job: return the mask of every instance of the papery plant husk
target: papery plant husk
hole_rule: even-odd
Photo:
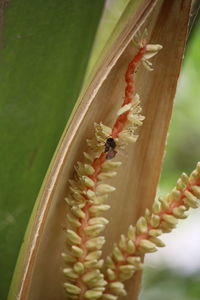
[[[122,102],[125,84],[124,79],[124,74],[128,64],[137,50],[132,41],[139,28],[142,33],[144,27],[148,29],[148,42],[163,45],[163,50],[153,59],[154,71],[150,73],[142,67],[138,70],[136,78],[136,91],[140,94],[145,120],[144,124],[139,131],[139,140],[118,157],[123,163],[118,172],[117,177],[112,180],[112,185],[117,188],[110,198],[111,209],[107,214],[110,223],[105,232],[107,242],[104,248],[104,256],[111,251],[113,242],[118,240],[121,233],[126,232],[128,225],[135,223],[139,216],[143,214],[146,207],[150,207],[155,197],[160,174],[167,133],[171,116],[176,88],[185,46],[191,4],[188,0],[167,1],[131,1],[127,7],[93,69],[86,81],[76,106],[60,141],[46,176],[34,209],[20,254],[8,300],[16,299],[37,300],[47,299],[52,300],[66,298],[62,285],[64,280],[61,270],[63,263],[60,253],[65,249],[66,205],[64,201],[67,191],[67,180],[72,177],[75,162],[82,159],[83,150],[86,150],[86,139],[94,135],[93,124],[102,121],[105,125],[112,126],[116,113]],[[137,272],[133,279],[129,280],[126,285],[128,294],[124,299],[137,299],[140,287],[141,273]]]

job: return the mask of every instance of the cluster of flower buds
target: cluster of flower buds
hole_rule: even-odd
[[[73,180],[69,180],[69,187],[70,193],[66,199],[68,206],[67,218],[69,223],[70,229],[66,230],[67,251],[61,254],[67,266],[63,270],[67,280],[64,285],[68,297],[72,299],[97,299],[102,296],[107,283],[104,279],[104,275],[101,271],[103,264],[101,257],[102,252],[101,250],[105,242],[104,236],[99,236],[108,223],[107,218],[100,216],[111,207],[105,203],[108,198],[108,194],[114,191],[115,187],[102,182],[117,175],[116,169],[122,164],[118,161],[113,161],[110,159],[106,159],[105,146],[105,142],[111,133],[111,129],[101,123],[95,125],[95,138],[91,140],[87,140],[89,151],[84,153],[85,162],[78,162],[75,168],[75,175]],[[134,133],[138,126],[142,125],[144,117],[140,114],[141,110],[139,98],[137,94],[132,104],[128,106],[129,111],[127,125],[116,140],[116,148],[117,150],[129,142],[135,142],[137,137]],[[127,107],[121,107],[118,113],[119,116],[123,111],[127,111]],[[131,131],[127,129],[131,127]]]
[[[184,172],[178,180],[175,188],[170,193],[154,202],[152,210],[146,209],[145,215],[140,217],[137,222],[135,227],[131,225],[129,226],[127,235],[121,235],[118,245],[115,245],[111,255],[107,257],[105,264],[105,270],[104,268],[105,278],[108,283],[105,294],[102,299],[116,300],[118,296],[126,295],[126,293],[123,282],[124,281],[132,277],[135,271],[141,269],[142,265],[142,258],[144,254],[157,251],[157,247],[162,247],[166,245],[157,237],[164,233],[171,232],[176,226],[178,222],[178,219],[183,219],[187,217],[186,212],[189,208],[197,208],[200,204],[200,161],[195,170],[188,177]]]
[[[140,114],[142,110],[141,106],[139,105],[140,103],[140,98],[138,94],[137,93],[134,97],[132,102],[121,107],[116,115],[120,116],[128,111],[127,120],[123,129],[118,135],[117,144],[119,148],[123,148],[125,144],[126,145],[130,143],[133,143],[137,141],[138,135],[135,134],[137,127],[142,125],[145,118],[144,116]]]
[[[153,71],[152,64],[153,63],[148,60],[152,58],[164,47],[162,45],[158,44],[147,44],[146,42],[148,35],[147,29],[146,28],[143,32],[139,31],[138,32],[134,38],[133,41],[134,45],[140,48],[144,47],[145,45],[145,52],[142,58],[142,62],[144,67],[149,71]]]
[[[134,270],[133,262],[139,267],[141,264],[137,257],[130,258],[130,266],[120,266],[125,275],[120,275],[118,281],[115,276],[115,271],[110,265],[104,274],[104,262],[101,258],[102,252],[102,248],[105,242],[105,237],[100,235],[109,221],[101,215],[111,207],[105,203],[108,198],[108,194],[116,189],[103,181],[118,174],[116,170],[122,163],[112,160],[118,152],[128,144],[136,141],[138,136],[135,134],[135,130],[142,125],[144,118],[140,113],[141,109],[139,96],[134,91],[134,72],[140,62],[144,62],[158,52],[158,44],[154,49],[145,44],[138,52],[129,65],[125,77],[127,85],[125,91],[125,98],[123,103],[117,114],[117,118],[112,129],[100,123],[94,125],[95,129],[95,135],[93,139],[87,141],[88,147],[88,151],[84,153],[84,161],[76,164],[74,178],[69,181],[69,193],[66,199],[68,206],[67,218],[69,227],[66,231],[66,252],[62,253],[66,266],[63,270],[66,280],[64,285],[68,298],[82,300],[89,299],[94,300],[99,298],[110,300],[116,299],[116,292],[121,295],[125,294],[122,281],[127,278],[127,270]],[[119,248],[116,246],[113,253],[115,259],[112,264],[116,263],[120,253]],[[134,248],[133,236],[128,244],[129,252],[132,244]],[[107,285],[111,292],[107,294]],[[109,278],[113,277],[114,276],[111,283]],[[129,232],[133,231],[131,226]],[[112,262],[112,258],[110,258],[110,263]],[[144,57],[149,53],[149,56]]]
[[[88,158],[85,163],[78,163],[76,170],[76,180],[70,180],[70,188],[71,192],[69,196],[66,200],[68,204],[69,210],[67,216],[71,229],[67,229],[66,235],[67,247],[67,252],[62,254],[67,266],[63,271],[68,281],[64,285],[68,296],[72,299],[95,299],[99,298],[104,290],[106,283],[100,270],[102,268],[103,262],[101,258],[102,251],[101,250],[105,242],[105,237],[100,235],[108,222],[108,220],[100,215],[111,207],[104,202],[108,199],[108,194],[116,189],[108,184],[101,183],[99,178],[95,181],[90,177],[94,174],[95,170]],[[102,171],[97,175],[105,177],[106,175],[110,177],[115,176],[115,169],[122,163],[118,162],[105,161],[102,165]],[[85,156],[89,157],[88,152]]]
[[[152,67],[152,63],[148,60],[151,58],[155,56],[162,48],[162,46],[158,44],[148,44],[146,47],[146,51],[142,59],[143,66],[149,71],[153,71],[154,69]]]

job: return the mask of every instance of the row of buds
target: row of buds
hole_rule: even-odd
[[[62,254],[62,255],[67,266],[63,271],[67,279],[64,285],[68,297],[72,299],[98,299],[102,294],[105,288],[106,282],[103,275],[100,271],[104,262],[101,258],[102,252],[102,248],[105,242],[104,236],[99,236],[108,223],[107,219],[101,216],[103,212],[107,211],[111,207],[105,203],[109,193],[115,190],[115,188],[107,184],[100,183],[99,178],[96,182],[90,177],[94,174],[95,170],[88,160],[86,163],[78,163],[78,168],[76,168],[76,179],[70,182],[71,193],[68,198],[66,198],[69,210],[67,216],[70,227],[66,232],[67,252]],[[115,170],[122,163],[118,162],[106,161],[101,165],[101,174],[107,175],[108,173],[111,178],[111,173],[115,175]]]
[[[123,115],[124,113],[128,113],[127,115],[127,119],[124,127],[122,131],[118,134],[117,145],[120,148],[122,148],[129,143],[133,143],[137,141],[138,135],[135,134],[136,129],[137,131],[138,126],[142,125],[145,118],[141,113],[142,109],[140,105],[140,98],[138,94],[137,93],[134,97],[132,102],[128,104],[126,104],[120,108],[117,114],[119,116]]]
[[[105,151],[105,140],[111,132],[110,128],[101,123],[95,125],[95,139],[87,141],[90,150],[84,154],[85,162],[78,162],[75,168],[75,175],[73,180],[69,180],[70,195],[66,199],[69,209],[67,216],[68,221],[71,228],[66,231],[67,252],[62,254],[67,266],[63,271],[68,281],[64,284],[68,297],[72,299],[80,299],[84,285],[85,292],[83,295],[84,299],[98,299],[104,292],[106,283],[100,270],[104,261],[101,258],[102,251],[101,250],[105,242],[104,236],[99,236],[108,223],[107,219],[100,215],[111,207],[106,203],[108,197],[108,193],[112,192],[116,189],[108,184],[101,182],[106,179],[114,177],[117,173],[117,169],[122,163],[106,159]],[[137,95],[135,101],[129,109],[129,118],[127,122],[128,126],[132,126],[131,133],[123,131],[117,140],[117,144],[119,148],[130,142],[136,141],[136,138],[133,139],[132,133],[138,126],[142,125],[143,118],[140,114],[141,110],[139,98]],[[122,113],[122,109],[117,114]],[[100,160],[99,165],[96,163]],[[102,156],[104,158],[98,159]]]
[[[118,245],[115,245],[112,254],[107,257],[104,268],[105,279],[106,279],[108,283],[106,291],[103,295],[102,299],[107,300],[116,300],[120,296],[126,295],[126,293],[123,282],[124,281],[131,278],[136,271],[142,268],[142,258],[144,254],[157,251],[157,247],[162,247],[166,245],[157,237],[163,233],[170,232],[178,224],[178,219],[182,219],[188,216],[184,213],[190,208],[195,208],[199,207],[200,201],[200,161],[195,170],[188,177],[184,172],[178,180],[176,187],[168,194],[164,197],[153,203],[152,211],[146,208],[145,215],[139,218],[135,227],[131,225],[129,226],[127,236],[121,235]]]
[[[146,41],[143,40],[140,44],[140,48],[137,53],[131,61],[128,66],[127,70],[125,74],[125,78],[126,84],[124,101],[121,108],[118,113],[118,117],[116,120],[112,130],[112,137],[117,138],[122,131],[127,127],[127,119],[132,123],[133,121],[139,121],[138,126],[143,119],[143,118],[138,120],[134,120],[134,112],[132,112],[132,115],[130,110],[133,110],[132,104],[132,102],[133,104],[135,99],[137,104],[137,101],[138,95],[136,94],[134,99],[135,89],[134,74],[140,62],[142,62],[144,66],[145,66],[147,70],[152,71],[153,69],[149,66],[152,66],[152,63],[148,60],[153,57],[162,49],[161,45],[146,44]],[[125,133],[125,137],[129,138],[130,134],[126,135]],[[138,124],[134,122],[134,126],[136,124]],[[134,136],[132,136],[132,139],[134,139]]]
[[[116,155],[118,149],[122,148],[130,142],[134,142],[138,139],[135,133],[135,129],[142,124],[144,117],[140,115],[141,110],[140,103],[138,94],[133,98],[134,93],[133,78],[134,71],[140,61],[144,58],[143,56],[146,51],[146,46],[139,50],[132,62],[129,65],[125,78],[127,85],[124,102],[117,115],[117,119],[112,129],[102,124],[95,124],[95,137],[91,140],[86,140],[90,150],[84,153],[85,162],[78,162],[75,168],[74,179],[69,181],[69,195],[66,200],[69,208],[69,212],[67,216],[70,227],[66,233],[67,239],[67,252],[62,254],[67,266],[63,271],[68,281],[64,285],[69,298],[82,300],[85,299],[97,299],[101,297],[105,291],[106,282],[101,269],[104,261],[100,259],[102,253],[101,249],[105,241],[104,237],[99,235],[104,229],[108,221],[100,215],[111,207],[104,202],[108,199],[108,194],[116,189],[115,188],[102,182],[102,180],[113,177],[117,174],[116,169],[121,163],[109,161]],[[120,284],[113,283],[113,288],[120,290]]]

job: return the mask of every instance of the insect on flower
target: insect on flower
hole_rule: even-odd
[[[115,151],[116,146],[116,142],[115,141],[113,138],[108,138],[105,143],[105,153],[107,153],[106,158],[108,160],[109,160],[115,157],[115,156],[117,152],[118,151]]]

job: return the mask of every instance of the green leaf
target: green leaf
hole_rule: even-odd
[[[94,46],[90,57],[88,66],[87,71],[87,76],[95,64],[104,47],[108,41],[111,35],[124,12],[128,4],[131,3],[135,4],[138,1],[132,0],[111,0],[106,2],[105,8],[102,15],[101,21],[99,25],[95,40]]]
[[[0,61],[0,108],[1,114],[0,123],[0,139],[1,173],[0,232],[1,279],[0,281],[1,299],[5,299],[20,246],[29,217],[40,187],[55,148],[74,105],[80,90],[96,30],[103,6],[104,1],[60,0],[56,1],[50,0],[45,1],[39,0],[30,1],[16,0],[10,2],[5,12],[3,28],[3,46],[1,50]]]

